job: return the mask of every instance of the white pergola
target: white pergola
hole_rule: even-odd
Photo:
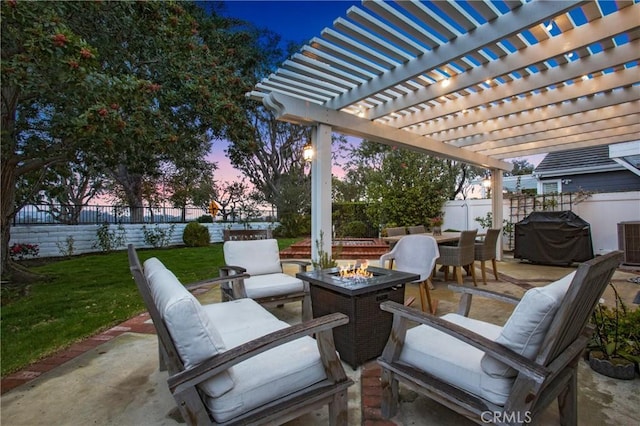
[[[387,1],[362,0],[362,7],[353,7],[287,61],[277,71],[257,84],[249,96],[264,103],[281,120],[316,127],[312,142],[317,154],[312,166],[312,236],[331,235],[331,179],[331,132],[338,132],[396,146],[400,146],[490,169],[494,188],[502,188],[502,173],[513,167],[506,159],[576,148],[640,140],[640,4],[630,1],[586,1],[494,0],[455,2],[433,1]],[[493,191],[494,227],[502,224],[502,193]],[[330,239],[325,239],[324,251],[331,252]]]

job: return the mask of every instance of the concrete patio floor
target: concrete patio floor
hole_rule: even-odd
[[[182,423],[166,385],[166,373],[158,370],[157,341],[147,315],[143,314],[58,354],[2,379],[1,423],[8,425],[174,425]],[[349,390],[349,425],[463,425],[472,423],[446,408],[405,388],[401,387],[401,403],[398,415],[388,421],[381,420],[379,408],[380,400],[379,370],[374,360],[355,370],[345,364],[345,370],[355,383]],[[579,425],[640,425],[640,379],[625,381],[611,379],[594,372],[581,360],[579,374]],[[569,273],[574,268],[533,265],[507,258],[497,264],[501,279],[497,282],[489,272],[487,289],[521,296],[527,288],[546,284]],[[498,302],[488,302],[477,299],[470,316],[502,325],[510,313],[512,307]],[[631,307],[640,285],[628,281],[640,273],[639,268],[616,271],[614,282],[625,303]],[[438,300],[438,315],[453,311],[457,304],[457,295],[453,294],[439,275],[431,295]],[[326,407],[288,423],[293,426],[328,425]],[[291,324],[300,320],[300,304],[290,304],[271,310],[275,315]],[[559,424],[556,406],[547,409],[542,425]],[[219,291],[214,290],[197,296],[205,303],[219,302]],[[420,306],[417,286],[409,284],[406,295],[417,297],[414,306]],[[607,290],[604,300],[613,300],[611,291]],[[465,277],[465,285],[472,285],[469,277]]]

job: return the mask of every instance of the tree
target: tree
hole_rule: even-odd
[[[215,193],[214,198],[219,207],[219,211],[222,216],[223,221],[235,220],[238,214],[240,214],[240,207],[244,199],[248,198],[249,187],[244,180],[238,177],[238,180],[232,182],[226,181],[215,184]]]
[[[161,164],[171,163],[178,169],[190,167],[190,160],[208,153],[211,138],[224,136],[242,138],[248,127],[241,106],[246,91],[251,87],[259,50],[255,48],[251,34],[234,30],[235,22],[215,15],[206,16],[202,10],[188,3],[160,2],[8,2],[2,5],[2,270],[4,275],[15,268],[8,255],[10,221],[19,209],[15,191],[16,185],[31,181],[21,178],[29,173],[55,164],[69,162],[81,152],[97,160],[93,166],[106,172],[118,183],[131,208],[133,221],[142,219],[143,190],[161,176]]]
[[[217,169],[217,165],[206,161],[202,158],[200,159],[194,159],[193,167],[187,167],[180,169],[173,167],[170,171],[166,171],[164,178],[167,184],[164,189],[166,192],[164,198],[170,200],[173,206],[182,209],[182,217],[185,221],[185,207],[189,204],[203,208],[206,211],[210,201],[214,199],[215,195],[215,184],[213,178],[214,171]]]
[[[83,97],[89,90],[87,78],[97,67],[94,51],[83,39],[70,29],[65,19],[60,18],[62,12],[80,15],[80,4],[71,2],[62,4],[50,2],[27,3],[7,2],[0,9],[2,18],[1,107],[2,122],[0,167],[1,171],[1,254],[3,278],[8,278],[13,271],[20,277],[28,276],[25,270],[13,263],[8,254],[11,220],[29,197],[17,198],[16,186],[21,183],[29,182],[28,176],[53,164],[70,162],[74,157],[76,147],[70,141],[70,136],[78,129],[73,120],[77,115],[76,105],[81,104]],[[22,194],[38,192],[24,190]]]
[[[56,164],[33,173],[40,182],[36,184],[21,185],[17,188],[41,188],[39,192],[26,200],[35,204],[38,209],[49,213],[57,222],[65,224],[78,224],[83,209],[88,203],[102,192],[104,183],[103,176],[92,167],[92,162],[79,159],[73,162]]]
[[[520,160],[512,160],[513,168],[511,172],[505,172],[503,176],[516,176],[529,174],[533,173],[535,166],[530,163],[525,159]]]
[[[101,16],[85,28],[86,37],[102,48],[101,61],[108,74],[107,78],[95,80],[95,84],[103,89],[106,96],[95,100],[94,106],[82,117],[85,140],[97,141],[104,167],[122,188],[132,212],[132,221],[140,221],[143,202],[142,183],[145,179],[158,180],[162,174],[161,165],[169,162],[174,169],[204,174],[210,171],[207,165],[196,160],[205,156],[213,138],[243,133],[245,120],[241,107],[245,92],[251,88],[255,51],[247,34],[230,30],[232,24],[214,14],[208,16],[200,9],[186,3],[127,3],[110,6],[118,12]]]
[[[310,139],[310,129],[277,120],[271,113],[261,106],[255,107],[248,106],[247,113],[253,129],[252,137],[241,139],[232,139],[232,143],[226,151],[233,166],[242,172],[259,192],[263,195],[264,201],[276,206],[279,219],[284,215],[299,214],[308,209],[310,188],[310,181],[304,170],[304,161],[302,157],[302,148]]]
[[[391,223],[399,225],[427,224],[429,218],[441,215],[442,206],[454,191],[458,174],[451,171],[458,165],[450,162],[412,151],[365,141],[358,147],[353,148],[350,160],[347,165],[348,170],[347,175],[352,182],[360,182],[365,188],[365,200],[369,203],[368,214],[374,223]]]

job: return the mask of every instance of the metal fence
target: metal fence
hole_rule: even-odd
[[[129,206],[103,205],[90,205],[86,206],[72,205],[61,205],[25,205],[14,217],[12,225],[53,224],[64,224],[71,225],[108,223],[112,224],[143,223],[185,223],[198,220],[208,221],[209,214],[206,209],[191,206],[183,208],[178,208],[165,206],[153,207],[146,206],[141,208],[142,212],[142,220],[132,221],[132,216]],[[229,222],[256,221],[272,221],[273,211],[261,210],[259,216],[248,218],[238,214],[229,215]],[[216,222],[221,218],[217,217]]]

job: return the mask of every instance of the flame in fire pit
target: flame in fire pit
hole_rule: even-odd
[[[373,273],[367,270],[368,266],[368,261],[365,261],[359,264],[343,266],[339,266],[339,276],[342,278],[369,278],[373,277]]]

